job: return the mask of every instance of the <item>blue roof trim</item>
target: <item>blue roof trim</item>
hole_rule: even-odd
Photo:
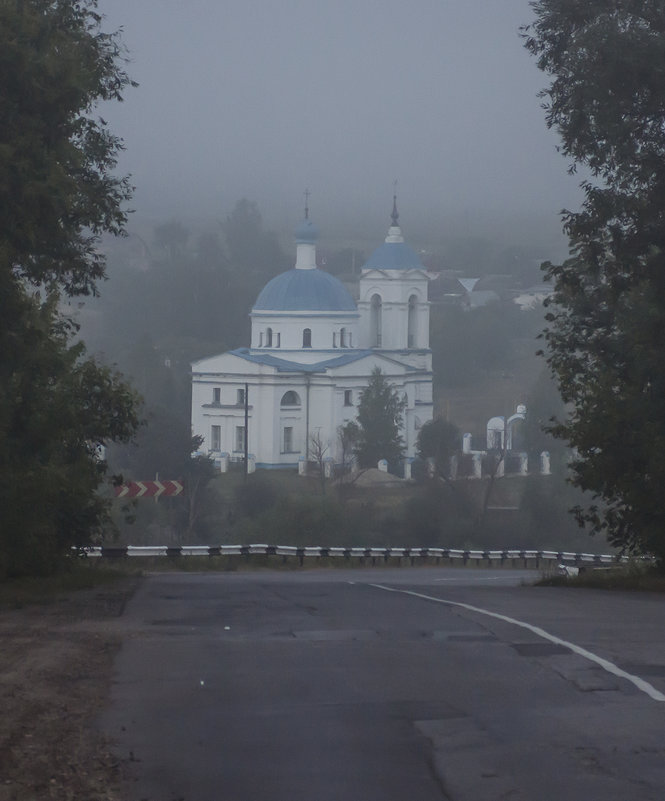
[[[294,268],[279,275],[269,281],[260,293],[252,311],[264,310],[271,311],[356,311],[356,304],[345,286],[335,276],[318,269],[298,269]]]
[[[385,242],[374,251],[364,266],[364,269],[399,270],[407,270],[416,269],[425,270],[425,268],[416,252],[408,244],[401,242]]]
[[[409,372],[425,372],[419,368],[403,364],[374,349],[353,350],[333,358],[310,364],[305,364],[277,357],[267,353],[253,353],[247,348],[241,348],[230,351],[229,353],[254,363],[274,367],[280,372],[297,372],[306,373],[322,372],[330,368],[341,367],[369,356],[380,356],[399,365]]]
[[[332,367],[336,367],[351,363],[372,354],[371,350],[354,351],[343,355],[311,364],[305,364],[280,358],[267,353],[253,353],[247,348],[240,348],[229,352],[234,355],[254,363],[275,367],[278,371],[289,372],[320,372]]]

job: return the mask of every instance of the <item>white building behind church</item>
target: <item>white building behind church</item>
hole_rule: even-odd
[[[356,418],[357,404],[373,370],[378,367],[393,387],[407,399],[402,432],[408,458],[414,456],[419,427],[432,418],[432,365],[429,337],[428,275],[416,252],[403,241],[395,203],[386,241],[376,249],[361,271],[357,304],[340,280],[316,267],[316,245],[318,231],[305,210],[305,220],[296,228],[296,267],[273,278],[260,293],[251,311],[251,345],[198,361],[192,364],[192,431],[203,438],[201,449],[217,460],[244,458],[246,389],[248,449],[258,468],[292,468],[311,457],[313,437],[322,443],[328,457],[341,462],[339,427]]]

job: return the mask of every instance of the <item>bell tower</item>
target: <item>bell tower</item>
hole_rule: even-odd
[[[396,352],[415,367],[431,369],[431,353],[429,349],[429,309],[427,272],[416,252],[405,242],[399,223],[399,216],[395,194],[388,233],[384,242],[370,257],[361,272],[358,307],[361,317],[361,338],[363,347]]]

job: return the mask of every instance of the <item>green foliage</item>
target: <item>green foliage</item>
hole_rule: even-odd
[[[403,456],[404,444],[400,432],[403,426],[403,414],[407,403],[390,384],[378,366],[373,371],[368,384],[361,394],[358,409],[357,421],[360,428],[356,450],[359,466],[363,468],[376,467],[379,460],[384,459],[395,466]]]
[[[441,418],[437,418],[425,423],[419,431],[416,444],[418,456],[423,459],[433,459],[438,476],[448,477],[450,473],[450,460],[461,448],[461,433],[455,424]]]
[[[665,108],[663,88],[665,84],[665,3],[661,0],[640,3],[635,0],[541,0],[533,4],[537,21],[525,31],[526,47],[537,57],[539,67],[554,78],[544,93],[548,125],[560,133],[564,155],[587,168],[598,183],[584,181],[585,199],[580,213],[566,212],[563,220],[573,248],[572,258],[560,265],[545,264],[545,275],[554,282],[555,291],[547,317],[547,357],[570,413],[550,429],[577,450],[572,467],[574,484],[593,493],[598,503],[576,509],[577,518],[594,532],[606,531],[611,542],[630,551],[649,552],[665,560],[665,512],[661,497],[665,476],[665,379],[661,365],[665,338]]]
[[[443,485],[439,480],[422,486],[418,494],[407,501],[404,509],[406,544],[419,545],[429,547],[470,548],[474,542],[474,509],[463,485]]]
[[[130,195],[128,180],[112,175],[122,143],[89,113],[97,102],[120,98],[130,80],[120,66],[123,50],[116,35],[102,33],[95,0],[25,0],[0,3],[0,232],[0,577],[50,572],[73,545],[84,546],[103,528],[109,505],[96,493],[108,470],[98,450],[112,440],[128,441],[137,427],[137,396],[116,372],[86,357],[83,343],[72,344],[77,326],[57,312],[61,292],[68,296],[95,294],[97,281],[104,277],[104,260],[97,247],[101,232],[121,233],[126,217],[121,205]]]
[[[110,259],[109,271],[113,279],[105,289],[104,296],[97,305],[102,317],[98,338],[104,349],[125,367],[135,343],[149,337],[159,345],[160,356],[168,357],[179,375],[189,377],[189,361],[246,344],[250,333],[249,312],[261,289],[270,278],[288,268],[288,260],[279,247],[274,233],[265,230],[256,204],[241,200],[228,219],[217,229],[194,233],[175,220],[158,226],[154,230],[155,251],[141,250],[145,257],[140,269],[132,262],[130,245],[135,247],[143,241],[136,235]]]
[[[262,285],[269,278],[287,269],[284,260],[284,255],[279,247],[275,233],[264,230],[261,216],[256,203],[243,198],[236,205],[223,225],[223,229],[230,263],[243,273],[258,274]]]
[[[277,500],[277,492],[275,486],[270,477],[263,472],[256,472],[247,476],[247,480],[235,488],[235,503],[239,514],[250,517],[255,517],[273,507]]]
[[[130,387],[113,371],[84,356],[83,344],[69,344],[71,329],[55,312],[56,294],[43,304],[27,297],[15,284],[2,293],[3,323],[0,333],[0,349],[4,356],[0,364],[0,576],[50,572],[56,561],[74,545],[82,546],[90,543],[92,535],[99,534],[107,517],[108,503],[96,493],[106,474],[106,463],[98,456],[99,448],[112,439],[126,441],[132,436],[138,424],[136,413],[137,399]],[[8,301],[12,295],[11,316]]]
[[[462,387],[473,383],[480,376],[490,373],[499,373],[511,370],[517,360],[524,357],[518,346],[520,342],[533,340],[532,353],[538,348],[535,339],[543,323],[542,310],[521,311],[515,303],[496,302],[476,309],[466,310],[458,306],[442,306],[433,308],[430,342],[433,352],[433,364],[435,379],[438,385],[446,389]]]
[[[360,427],[353,419],[345,424],[338,427],[338,438],[341,450],[341,464],[337,467],[342,476],[346,476],[351,470],[353,466],[353,456],[360,439]]]
[[[0,73],[3,77],[0,92],[0,269],[37,285],[55,281],[70,295],[95,292],[95,282],[104,276],[104,261],[96,246],[100,232],[121,233],[126,218],[120,204],[131,196],[128,180],[112,175],[122,145],[102,120],[89,114],[96,102],[120,99],[124,88],[132,82],[119,66],[124,51],[117,35],[102,33],[95,0],[25,0],[0,3]]]
[[[343,509],[335,500],[324,496],[304,496],[297,498],[282,498],[262,520],[262,530],[270,532],[271,539],[278,544],[319,544],[323,546],[338,544],[344,536]]]

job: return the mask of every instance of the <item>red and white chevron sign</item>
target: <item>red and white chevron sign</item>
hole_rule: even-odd
[[[157,498],[163,495],[172,497],[179,495],[184,491],[184,487],[182,483],[178,481],[167,480],[161,481],[150,481],[128,482],[115,487],[115,496],[118,498],[142,498],[144,497]]]

